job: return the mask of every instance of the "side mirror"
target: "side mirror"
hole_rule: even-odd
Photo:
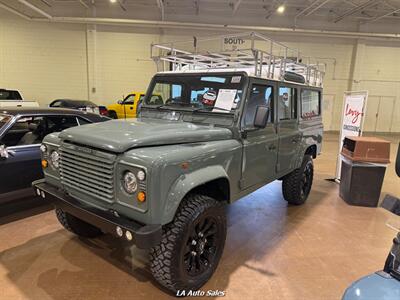
[[[9,156],[9,154],[6,147],[4,146],[6,145],[0,145],[0,159],[3,160],[8,158]]]
[[[257,106],[254,121],[254,127],[259,128],[265,128],[267,124],[269,117],[270,110],[269,107],[265,106]]]
[[[122,104],[123,102],[123,100],[118,100],[117,102],[118,104]]]

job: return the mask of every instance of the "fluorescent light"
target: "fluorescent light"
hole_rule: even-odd
[[[277,12],[281,14],[284,13],[285,9],[285,6],[283,5],[281,5],[277,8]]]

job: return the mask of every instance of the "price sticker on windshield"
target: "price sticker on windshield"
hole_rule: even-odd
[[[235,97],[237,93],[237,89],[220,89],[213,109],[212,111],[215,112],[230,112],[233,106]]]

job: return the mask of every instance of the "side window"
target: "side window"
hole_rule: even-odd
[[[131,94],[127,96],[124,100],[123,104],[126,105],[130,105],[134,104],[134,100],[136,95],[135,94]]]
[[[259,84],[253,84],[251,88],[251,92],[248,101],[246,111],[244,118],[244,123],[245,127],[253,127],[257,106],[266,106],[270,107],[270,112],[269,118],[268,122],[272,122],[270,121],[273,120],[272,112],[273,110],[271,108],[273,107],[272,103],[273,95],[273,87],[271,86]]]
[[[47,127],[46,134],[48,134],[54,132],[58,132],[68,128],[73,127],[79,125],[75,116],[48,116],[47,119],[47,123],[48,129]]]
[[[46,122],[43,117],[20,117],[14,124],[7,132],[3,138],[1,142],[8,147],[13,146],[23,146],[37,144],[41,143],[42,140],[46,134]]]
[[[88,124],[90,124],[92,123],[87,120],[80,117],[77,117],[78,122],[80,126]]]
[[[296,98],[297,90],[294,88],[282,86],[279,89],[278,104],[277,102],[278,112],[278,119],[281,120],[288,120],[297,118],[297,100],[296,102],[297,96]]]
[[[320,92],[315,90],[309,90],[305,89],[301,91],[301,115],[302,119],[310,119],[321,114],[320,105]]]

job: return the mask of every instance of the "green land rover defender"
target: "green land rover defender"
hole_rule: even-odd
[[[153,57],[159,65],[172,67],[172,71],[158,72],[151,81],[138,118],[111,121],[72,128],[46,136],[41,147],[45,178],[33,183],[36,193],[53,202],[58,220],[68,230],[80,236],[93,238],[105,233],[110,233],[123,240],[150,251],[150,267],[155,280],[171,291],[199,289],[214,273],[223,252],[227,229],[225,206],[277,179],[282,180],[283,195],[288,204],[297,205],[305,203],[310,192],[313,179],[313,160],[320,153],[323,130],[321,112],[323,72],[318,64],[307,63],[298,56],[289,55],[290,49],[258,34],[252,33],[234,37],[243,41],[240,46],[224,45],[225,37],[221,38],[224,49],[219,52],[199,51],[197,39],[194,51],[178,50],[172,43],[152,45],[159,55]],[[276,47],[284,47],[283,55],[273,52]],[[264,42],[272,47],[258,48]]]

